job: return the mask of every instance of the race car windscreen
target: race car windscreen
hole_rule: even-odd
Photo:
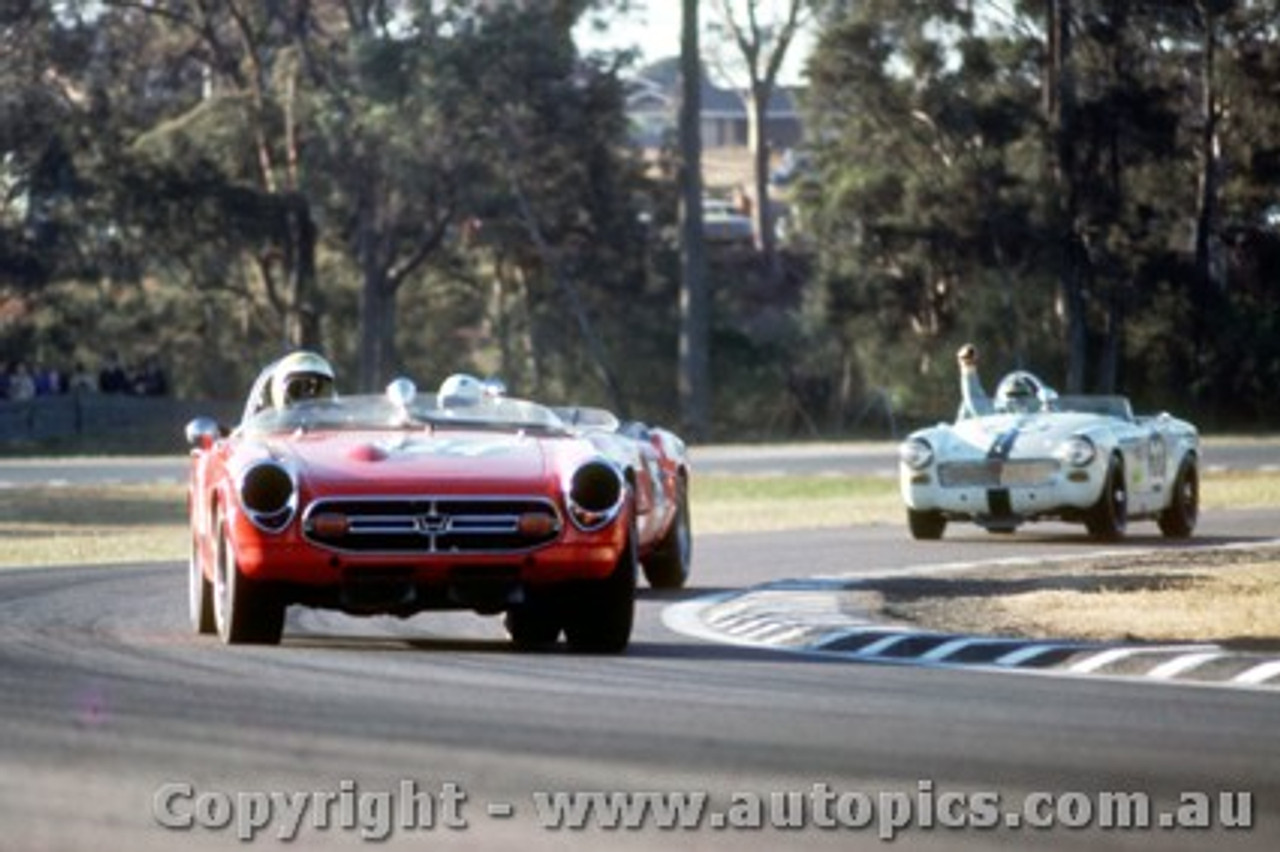
[[[565,423],[551,410],[537,403],[505,397],[458,401],[443,406],[431,395],[419,397],[407,406],[396,405],[381,394],[299,402],[283,409],[270,408],[256,414],[244,424],[243,431],[250,434],[270,434],[299,431],[434,428],[472,428],[559,433],[568,432]]]

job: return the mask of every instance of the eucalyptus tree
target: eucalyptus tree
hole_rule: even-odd
[[[1051,316],[1051,293],[1042,270],[1046,263],[1036,169],[1038,82],[1035,43],[1026,37],[986,37],[967,10],[948,1],[880,2],[869,0],[826,16],[810,63],[806,129],[816,154],[816,175],[801,188],[801,200],[808,210],[818,259],[818,304],[835,336],[839,361],[828,371],[834,376],[856,371],[864,389],[881,388],[907,406],[926,405],[950,387],[950,351],[960,336],[985,338],[993,358],[1015,360],[1036,354]]]
[[[301,57],[317,34],[315,10],[309,0],[266,4],[244,0],[169,0],[163,3],[100,0],[95,28],[121,52],[138,43],[138,63],[117,73],[122,95],[114,109],[130,116],[132,139],[115,164],[123,201],[151,232],[167,233],[171,239],[156,246],[177,255],[159,262],[184,261],[199,286],[213,290],[230,287],[239,297],[263,308],[278,346],[318,346],[323,297],[316,279],[317,232],[302,147],[306,89]],[[225,266],[226,257],[237,258],[238,265]]]
[[[766,264],[777,280],[780,276],[773,211],[770,199],[771,145],[767,130],[768,112],[779,84],[779,76],[796,36],[807,22],[812,0],[714,0],[715,17],[711,29],[730,44],[736,60],[727,64],[726,70],[744,90],[748,121],[748,145],[752,158],[753,187],[755,202],[752,208],[753,224],[757,245]]]
[[[635,198],[643,190],[640,159],[627,148],[623,84],[610,60],[579,57],[571,37],[571,24],[585,3],[549,15],[545,8],[511,6],[489,13],[466,38],[457,40],[443,53],[450,75],[442,97],[446,121],[462,134],[461,142],[483,166],[469,196],[468,224],[470,252],[490,264],[494,277],[494,307],[508,333],[500,367],[528,392],[601,395],[611,405],[624,411],[629,403],[619,365],[627,359],[639,324],[636,316],[618,312],[617,305],[636,302],[644,274],[643,237]]]

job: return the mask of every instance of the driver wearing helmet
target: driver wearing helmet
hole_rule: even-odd
[[[301,402],[335,398],[335,372],[327,360],[318,354],[308,351],[296,351],[265,367],[257,378],[250,393],[244,414],[245,420],[268,408],[282,411]]]
[[[336,396],[334,388],[335,376],[333,369],[326,359],[312,352],[300,351],[286,356],[277,363],[273,369],[270,385],[271,404],[279,411],[305,401],[332,399]]]
[[[962,400],[958,417],[962,419],[996,413],[1025,414],[1047,411],[1056,395],[1036,377],[1024,371],[1015,371],[1008,374],[999,382],[994,400],[988,396],[982,385],[977,368],[977,350],[972,344],[964,344],[956,354],[960,369]]]
[[[1028,373],[1017,371],[1007,375],[1002,379],[997,388],[994,405],[996,411],[1004,413],[1034,413],[1042,410],[1042,390],[1037,380]]]
[[[442,409],[471,406],[479,403],[485,398],[485,388],[483,383],[474,376],[462,373],[456,373],[447,377],[441,384],[437,393],[437,406]]]

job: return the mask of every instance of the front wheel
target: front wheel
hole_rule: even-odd
[[[219,519],[214,586],[214,619],[218,635],[224,644],[254,644],[277,645],[281,640],[284,626],[285,606],[271,588],[244,576],[239,568],[224,520]]]
[[[564,629],[569,648],[577,652],[595,654],[621,654],[628,646],[633,626],[637,577],[636,535],[634,525],[611,573],[604,579],[582,583],[572,590],[567,603]]]
[[[522,650],[536,650],[548,648],[556,643],[560,634],[562,618],[557,608],[548,601],[522,603],[511,608],[507,613],[504,620],[506,628],[515,647]]]
[[[202,635],[213,634],[216,629],[212,584],[203,574],[197,541],[193,535],[189,565],[189,599],[188,597],[190,623],[195,632]]]
[[[1170,506],[1161,512],[1156,520],[1163,535],[1169,538],[1184,539],[1192,535],[1198,519],[1199,489],[1198,470],[1193,459],[1188,458],[1181,463],[1174,483]]]
[[[1087,510],[1085,517],[1086,528],[1093,538],[1103,541],[1117,541],[1124,537],[1127,525],[1127,490],[1123,466],[1118,458],[1113,458],[1108,467],[1102,491],[1094,505]]]
[[[908,524],[912,537],[917,540],[938,540],[942,538],[947,525],[947,520],[941,512],[935,511],[923,511],[908,509]]]

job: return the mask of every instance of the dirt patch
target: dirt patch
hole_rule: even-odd
[[[1240,650],[1280,651],[1280,547],[1253,548],[1191,548],[1144,554],[1052,561],[1031,565],[1000,566],[940,575],[877,580],[855,593],[855,603],[890,620],[911,622],[929,630],[1036,639],[1075,639],[1105,641],[1212,642]]]

